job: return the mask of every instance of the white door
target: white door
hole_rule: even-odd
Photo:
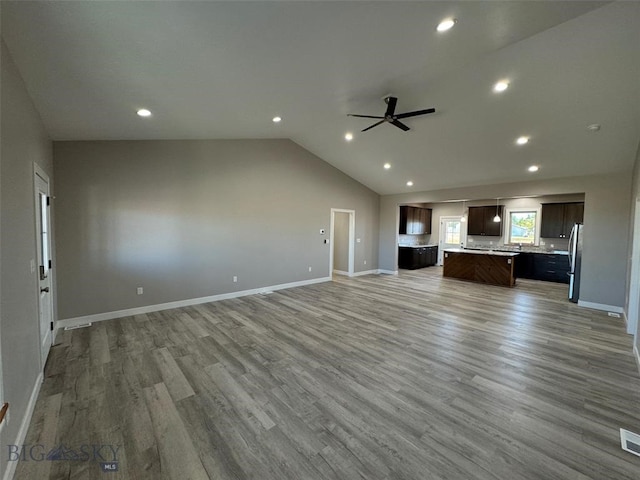
[[[440,217],[439,242],[438,261],[438,265],[443,265],[444,257],[444,250],[451,248],[460,248],[464,239],[464,233],[462,227],[461,217],[457,216],[453,217]]]
[[[50,211],[49,178],[35,163],[34,173],[36,215],[37,263],[38,267],[39,303],[39,322],[41,357],[41,366],[43,369],[51,346],[52,340],[53,305],[52,300],[51,262]]]

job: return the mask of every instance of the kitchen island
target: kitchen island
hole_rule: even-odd
[[[444,250],[444,263],[443,276],[448,277],[488,284],[512,287],[515,285],[514,265],[515,263],[514,258],[520,254],[516,252],[508,252],[484,250],[471,250],[456,248]]]

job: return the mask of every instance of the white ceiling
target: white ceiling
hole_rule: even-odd
[[[362,1],[158,2],[150,1],[2,2],[2,34],[53,140],[217,138],[289,138],[381,194],[471,185],[631,170],[640,139],[640,1],[609,3],[604,2],[524,1],[443,2]],[[384,94],[398,96],[398,112],[436,107],[437,113],[405,120],[409,133],[386,124],[360,134],[372,121],[347,117],[347,113],[382,115]],[[446,34],[436,33],[436,23],[448,16],[456,17],[459,23]],[[502,94],[493,93],[492,84],[507,77],[512,85]],[[518,135],[531,135],[531,143],[521,148],[513,144]],[[150,109],[154,116],[143,120],[134,114],[140,106]],[[585,129],[592,122],[603,126],[596,134]],[[541,165],[536,175],[525,171],[530,164]],[[348,130],[356,136],[350,144],[343,139]],[[270,120],[275,114],[284,117],[279,125]],[[381,166],[387,161],[393,165],[387,172]]]

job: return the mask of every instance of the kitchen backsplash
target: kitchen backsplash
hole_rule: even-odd
[[[485,248],[492,248],[501,247],[518,249],[517,245],[504,245],[502,237],[470,236],[467,239],[466,247]],[[569,244],[568,239],[551,238],[549,239],[541,238],[539,246],[522,245],[529,251],[553,251],[555,250],[564,251],[568,250]]]
[[[424,245],[429,244],[430,239],[431,235],[430,234],[418,235],[408,235],[400,234],[398,242],[399,245],[405,245],[409,246],[414,245]]]

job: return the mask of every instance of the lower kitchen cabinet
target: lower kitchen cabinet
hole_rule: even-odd
[[[438,246],[430,246],[428,247],[399,247],[399,251],[398,264],[399,268],[408,269],[414,269],[423,268],[437,264]]]
[[[520,253],[515,260],[515,276],[518,278],[524,278],[562,283],[569,283],[569,260],[567,255],[535,253]]]

